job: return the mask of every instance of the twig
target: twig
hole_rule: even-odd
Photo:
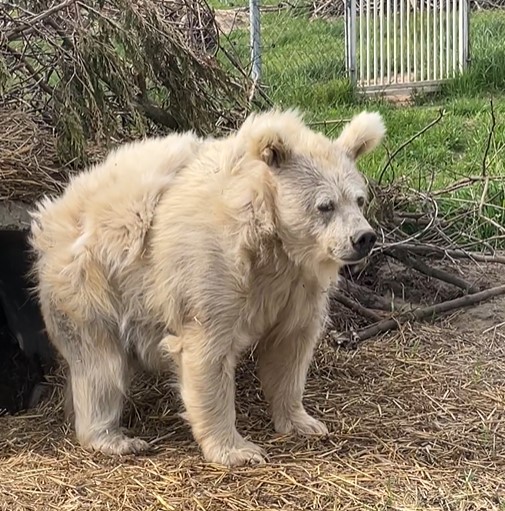
[[[343,124],[351,121],[349,120],[351,119],[329,119],[331,120],[315,121],[307,124],[311,127],[316,126],[323,126],[339,124]]]
[[[144,115],[150,119],[155,123],[166,127],[172,130],[175,130],[179,128],[179,124],[175,118],[168,110],[161,108],[157,106],[151,102],[145,97],[138,95],[135,105]]]
[[[469,252],[459,249],[447,249],[433,245],[423,244],[394,244],[384,246],[384,251],[389,249],[400,250],[421,255],[428,255],[440,258],[448,257],[456,259],[468,259],[476,262],[505,264],[505,256],[490,255],[486,255],[474,252]]]
[[[478,211],[479,215],[483,216],[483,209],[485,204],[485,200],[489,189],[489,179],[485,178],[483,190],[481,196],[480,203],[479,201]],[[485,173],[483,168],[483,174]]]
[[[481,215],[481,218],[485,221],[489,223],[494,226],[497,230],[498,231],[502,233],[505,233],[505,227],[491,218],[485,215]]]
[[[75,46],[74,45],[70,38],[60,26],[52,19],[48,19],[46,23],[53,28],[56,32],[61,38],[63,43],[63,47],[67,49],[71,49]]]
[[[235,68],[246,80],[251,80],[248,74],[243,67],[238,58],[229,51],[226,47],[222,46],[220,49],[230,62]],[[256,91],[266,103],[269,107],[273,106],[273,102],[264,91],[260,86]],[[223,34],[228,41],[230,39],[224,34]]]
[[[399,231],[399,234],[404,238],[399,241],[393,242],[389,246],[411,243],[420,238],[432,228],[438,218],[439,214],[439,206],[437,202],[429,195],[419,192],[415,190],[410,190],[415,194],[416,194],[422,198],[424,202],[430,202],[433,206],[433,212],[429,220],[426,224],[422,229],[407,237],[404,236],[407,234],[400,231],[399,226],[395,226],[395,227],[389,234],[390,238],[395,230]],[[378,245],[373,249],[372,253],[379,252],[383,250],[383,246]]]
[[[54,92],[53,88],[46,83],[35,69],[31,65],[23,55],[7,45],[6,50],[20,62],[22,63],[26,70],[32,77],[36,79],[37,84],[43,91],[52,96]]]
[[[386,251],[385,254],[398,260],[407,266],[411,267],[417,271],[431,277],[453,285],[469,293],[475,293],[479,292],[479,288],[478,288],[461,278],[442,269],[430,267],[418,258],[412,257],[408,255],[396,253],[393,251]]]
[[[441,109],[439,111],[439,116],[415,134],[406,141],[400,145],[397,149],[390,154],[387,161],[380,174],[378,180],[378,184],[381,184],[385,173],[398,153],[415,140],[438,123],[439,123],[445,114],[445,110]]]
[[[256,92],[258,85],[258,77],[254,78],[256,79],[253,79],[250,90],[248,100],[249,107],[250,109],[252,105],[256,94]]]
[[[332,332],[330,333],[331,339],[340,346],[348,343],[355,344],[363,341],[382,333],[397,329],[401,325],[411,320],[421,321],[437,315],[455,310],[459,308],[467,307],[493,298],[497,296],[505,294],[505,284],[472,294],[468,294],[462,297],[404,313],[394,318],[384,320],[365,328],[352,332],[348,332],[338,335]]]
[[[6,38],[9,42],[15,39],[21,34],[46,18],[59,11],[75,3],[77,0],[67,0],[46,10],[40,14],[30,19],[23,22],[23,26],[14,28],[14,29],[7,33]]]
[[[476,238],[471,235],[467,235],[467,237],[470,241],[462,245],[460,245],[460,249],[467,250],[480,245],[486,245],[490,251],[493,251],[493,247],[488,242],[505,242],[505,235],[501,234],[503,235],[498,235],[492,236],[488,238],[484,241],[478,238]]]
[[[369,309],[363,306],[356,301],[348,297],[340,291],[332,291],[332,297],[337,301],[349,309],[363,317],[369,319],[374,322],[380,321],[383,319],[380,315]]]
[[[409,304],[401,303],[396,300],[389,299],[379,295],[369,288],[356,283],[346,278],[341,288],[346,288],[346,291],[356,299],[356,295],[360,297],[360,303],[370,309],[377,309],[389,312],[402,311],[409,307]]]
[[[470,176],[461,179],[453,183],[447,187],[443,189],[433,191],[431,196],[438,196],[446,194],[451,193],[465,187],[473,185],[476,183],[484,181],[505,181],[505,176]]]
[[[482,163],[482,176],[486,176],[487,172],[487,159],[495,129],[496,125],[496,119],[494,109],[493,101],[494,100],[490,99],[491,121],[491,125],[488,136],[487,140],[487,144],[485,150]]]
[[[113,19],[105,14],[99,10],[97,10],[91,6],[79,0],[77,3],[78,6],[96,15],[100,19],[106,22],[119,31],[125,31],[124,27],[123,27]]]

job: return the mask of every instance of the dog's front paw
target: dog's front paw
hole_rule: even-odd
[[[292,433],[302,435],[328,435],[328,430],[326,425],[322,422],[309,415],[304,409],[300,410],[287,416],[274,417],[274,423],[275,429],[278,433],[285,434],[290,434]]]
[[[260,447],[253,443],[242,438],[231,445],[212,443],[207,443],[202,448],[204,456],[207,461],[231,467],[232,466],[253,465],[265,463],[266,452]]]
[[[150,449],[150,445],[145,441],[135,437],[128,437],[120,432],[118,431],[111,434],[102,434],[86,442],[84,445],[87,449],[98,451],[110,455],[118,455],[137,454]]]

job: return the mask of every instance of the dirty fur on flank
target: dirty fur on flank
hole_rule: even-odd
[[[206,460],[230,466],[263,462],[266,454],[260,447],[244,439],[236,429],[234,370],[242,354],[253,347],[262,388],[271,410],[274,428],[281,433],[326,435],[327,426],[307,413],[302,403],[307,371],[326,320],[328,289],[343,265],[358,262],[368,255],[377,238],[363,215],[367,188],[354,160],[379,145],[386,131],[379,114],[363,112],[352,119],[335,141],[308,129],[299,112],[274,110],[249,116],[239,130],[224,138],[200,138],[190,132],[143,140],[119,147],[101,163],[72,178],[62,196],[44,199],[32,213],[31,242],[35,257],[33,272],[37,282],[36,290],[49,336],[68,367],[68,403],[79,442],[86,448],[113,454],[125,454],[148,449],[148,442],[123,434],[119,423],[132,372],[137,363],[152,371],[171,370],[177,376],[185,413],[193,434]]]

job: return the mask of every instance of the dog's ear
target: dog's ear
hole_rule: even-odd
[[[301,114],[295,110],[281,111],[275,109],[267,112],[251,114],[245,122],[239,132],[239,136],[247,145],[249,154],[255,159],[261,161],[274,171],[280,168],[290,159],[300,137],[300,135],[305,129]]]
[[[386,132],[385,126],[381,116],[378,112],[362,112],[351,120],[344,129],[336,142],[350,157],[354,160],[371,151],[382,141]]]
[[[273,168],[279,168],[290,158],[289,150],[281,136],[277,133],[267,133],[258,143],[258,150],[260,159],[270,167]]]

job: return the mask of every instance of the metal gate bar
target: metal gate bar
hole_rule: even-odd
[[[450,78],[454,77],[466,68],[468,57],[468,0],[346,0],[346,50],[348,71],[353,82],[367,91],[396,90],[433,87]]]

